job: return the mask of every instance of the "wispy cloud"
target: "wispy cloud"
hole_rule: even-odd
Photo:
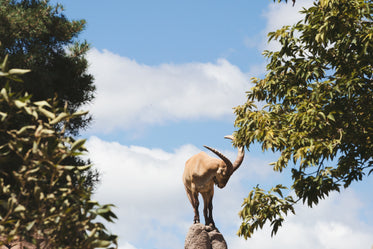
[[[302,20],[304,17],[300,12],[303,8],[307,8],[313,5],[313,0],[305,0],[301,1],[297,1],[294,6],[290,3],[273,3],[269,4],[266,10],[262,14],[266,21],[266,25],[265,29],[261,32],[252,36],[247,36],[244,42],[247,47],[257,47],[261,51],[267,50],[276,51],[280,49],[280,45],[277,41],[272,41],[268,44],[268,38],[267,36],[269,32],[272,32],[283,27],[283,26],[296,24],[297,22]]]
[[[169,121],[192,120],[203,118],[208,119],[219,119],[232,114],[232,108],[244,102],[245,98],[245,91],[249,89],[249,81],[248,76],[226,60],[221,58],[215,63],[164,64],[155,66],[144,65],[128,58],[123,57],[106,50],[102,51],[93,48],[87,56],[90,63],[90,72],[94,75],[97,88],[97,96],[93,105],[89,107],[95,118],[94,131],[109,132],[115,129],[122,130],[131,129],[141,126],[159,124]]]
[[[304,19],[304,15],[299,12],[303,9],[311,7],[314,1],[312,0],[306,0],[302,1],[297,1],[293,7],[291,3],[271,3],[268,7],[267,11],[263,14],[268,22],[264,31],[265,35],[278,29],[282,28],[283,26],[296,24],[298,22]],[[276,51],[280,49],[281,45],[276,41],[272,41],[268,44],[268,37],[262,44],[261,49],[264,50]]]

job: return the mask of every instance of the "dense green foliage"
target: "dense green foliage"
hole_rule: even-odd
[[[91,170],[90,164],[79,157],[84,150],[84,140],[75,141],[72,135],[77,135],[80,129],[87,127],[91,118],[86,113],[76,111],[84,104],[92,100],[94,91],[93,78],[87,71],[87,62],[85,57],[88,47],[86,42],[77,42],[77,35],[84,29],[85,21],[70,21],[64,16],[60,5],[51,5],[48,0],[5,0],[0,2],[0,58],[6,58],[0,69],[0,205],[0,244],[10,244],[20,240],[32,243],[38,248],[46,246],[50,248],[91,248],[117,246],[116,236],[109,234],[104,225],[96,220],[99,215],[110,222],[116,216],[111,210],[111,205],[101,205],[91,200],[92,188],[97,179],[97,173]],[[14,68],[28,68],[32,70],[7,69]],[[18,74],[23,74],[20,81]]]
[[[340,191],[341,187],[348,188],[353,181],[361,181],[373,171],[373,50],[373,4],[371,0],[319,0],[311,8],[302,10],[305,19],[292,26],[287,26],[269,34],[269,40],[276,40],[281,43],[281,49],[277,51],[265,51],[264,55],[268,60],[266,76],[262,79],[253,78],[254,87],[248,92],[248,102],[236,108],[237,145],[243,145],[249,147],[254,143],[261,143],[263,151],[270,150],[279,153],[279,158],[273,164],[273,170],[281,172],[290,165],[293,183],[291,187],[296,197],[282,197],[283,186],[279,185],[267,193],[256,187],[245,201],[240,215],[243,220],[239,233],[246,238],[251,236],[255,230],[262,227],[269,220],[274,234],[282,223],[286,214],[294,211],[294,204],[300,200],[312,207],[332,191]],[[257,108],[255,103],[265,103],[265,107]]]
[[[63,107],[67,101],[69,112],[75,112],[82,105],[92,100],[95,88],[93,84],[93,76],[87,73],[87,62],[84,56],[89,47],[87,43],[78,41],[77,37],[84,28],[85,20],[70,21],[63,14],[62,5],[53,5],[47,0],[1,0],[0,5],[0,40],[2,45],[0,49],[0,58],[4,58],[6,54],[10,56],[9,67],[29,68],[32,72],[24,76],[24,84],[13,86],[14,90],[28,92],[34,101],[52,99],[57,95],[59,99],[58,107]],[[67,128],[68,132],[77,135],[80,129],[85,128],[89,123],[90,117],[82,116],[72,120]]]
[[[66,134],[65,129],[71,119],[85,114],[81,113],[69,113],[66,108],[58,108],[54,102],[40,101],[33,101],[30,95],[12,91],[14,80],[19,81],[17,74],[22,74],[30,71],[15,69],[7,70],[6,60],[1,66],[0,77],[7,80],[0,90],[0,187],[0,244],[10,244],[17,240],[30,242],[38,248],[44,247],[51,248],[71,249],[82,248],[112,248],[117,245],[116,236],[109,234],[103,224],[95,220],[99,216],[109,221],[117,217],[111,210],[111,205],[100,205],[91,199],[92,190],[85,185],[86,179],[84,172],[91,165],[82,165],[78,166],[66,164],[66,158],[80,156],[84,151],[84,140],[75,140]],[[61,124],[58,130],[56,124]],[[21,117],[22,122],[18,122]]]
[[[67,103],[67,110],[71,113],[76,112],[80,107],[93,99],[95,89],[92,75],[87,73],[88,64],[85,55],[89,47],[86,42],[78,42],[77,37],[84,28],[85,20],[70,21],[63,14],[62,5],[52,5],[49,0],[5,0],[0,2],[0,59],[10,54],[8,63],[10,67],[31,69],[31,72],[23,76],[24,83],[13,82],[12,87],[13,91],[31,95],[31,101],[40,101],[48,99],[57,99],[56,106],[63,109]],[[70,120],[65,128],[67,133],[78,135],[80,130],[87,127],[91,119],[90,115],[79,115]],[[87,176],[85,185],[92,188],[98,181],[99,175],[96,169],[87,169],[85,173]],[[85,165],[84,161],[76,157],[65,158],[65,162],[74,165]],[[16,128],[27,124],[22,124],[23,119],[21,115],[15,124],[8,124]],[[1,86],[5,86],[5,79],[0,79]]]

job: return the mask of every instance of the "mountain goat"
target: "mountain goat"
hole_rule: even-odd
[[[244,156],[244,147],[238,147],[238,154],[234,164],[232,162],[217,150],[207,146],[203,146],[220,157],[220,159],[212,157],[204,152],[201,152],[193,156],[186,162],[183,177],[183,181],[187,195],[194,209],[194,223],[199,223],[200,221],[198,208],[199,204],[198,195],[199,193],[203,196],[204,206],[203,212],[205,220],[205,224],[215,226],[212,215],[212,200],[214,192],[214,183],[220,188],[224,188],[233,172],[242,164]],[[235,138],[231,135],[224,137],[232,140]]]

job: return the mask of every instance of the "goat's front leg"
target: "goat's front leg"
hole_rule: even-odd
[[[210,224],[212,224],[213,227],[215,227],[215,225],[212,214],[213,205],[212,204],[212,196],[209,203],[208,212],[208,217]]]
[[[215,227],[214,221],[212,215],[212,205],[213,191],[211,194],[211,192],[209,193],[204,193],[202,194],[204,202],[204,206],[203,213],[204,211],[205,224],[208,225],[213,225],[211,226]]]

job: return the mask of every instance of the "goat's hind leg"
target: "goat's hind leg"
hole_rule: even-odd
[[[198,193],[194,193],[190,190],[187,188],[185,188],[187,193],[188,198],[193,207],[194,211],[194,223],[200,223],[199,211],[198,210],[199,206]]]

